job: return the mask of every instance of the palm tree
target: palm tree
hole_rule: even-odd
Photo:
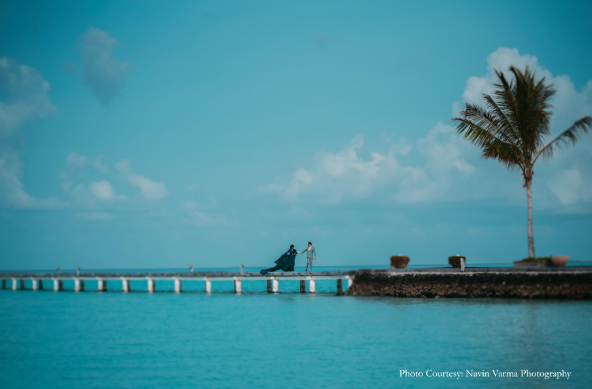
[[[515,78],[509,81],[502,72],[495,70],[498,80],[494,86],[492,95],[483,94],[485,107],[471,104],[467,104],[461,113],[462,117],[452,119],[456,124],[456,130],[473,144],[481,149],[483,158],[497,160],[510,170],[520,169],[527,193],[528,213],[528,241],[529,257],[535,258],[535,254],[532,227],[532,210],[531,187],[534,174],[534,165],[541,155],[545,160],[551,159],[554,152],[569,144],[573,145],[592,127],[592,117],[586,116],[578,121],[547,144],[544,139],[551,134],[550,130],[551,106],[549,102],[555,91],[551,85],[545,85],[544,78],[536,83],[534,74],[527,66],[524,72],[512,66],[508,69]]]

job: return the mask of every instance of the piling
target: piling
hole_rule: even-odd
[[[234,280],[234,285],[235,293],[240,294],[242,293],[241,279],[235,277]]]
[[[337,279],[337,295],[341,295],[343,293],[342,280],[343,279]]]
[[[205,292],[207,293],[211,293],[211,279],[206,277],[205,282]]]
[[[129,292],[130,288],[129,280],[125,278],[121,278],[122,282],[122,288],[123,292]]]
[[[176,278],[174,278],[174,289],[175,293],[181,293],[182,289],[182,283],[180,279]]]
[[[272,292],[274,293],[278,293],[278,289],[279,289],[278,285],[278,281],[276,277],[274,277],[272,281]]]
[[[305,284],[305,280],[300,280],[300,291],[301,293],[305,293],[306,291]]]
[[[101,278],[97,278],[97,291],[101,292],[105,290],[105,287],[104,282]]]
[[[12,278],[12,290],[17,290],[17,280],[14,278]]]
[[[33,278],[31,279],[32,283],[32,290],[36,291],[37,289],[37,280]]]
[[[272,293],[273,292],[272,285],[272,281],[273,280],[269,279],[267,281],[267,291],[268,293]]]
[[[2,279],[2,288],[3,290],[6,289],[6,279]]]
[[[311,276],[309,279],[309,293],[316,293],[316,290],[315,281]]]
[[[154,280],[151,278],[147,278],[147,290],[149,293],[153,293],[154,291]]]
[[[20,279],[20,288],[21,290],[25,290],[25,284],[24,279]]]
[[[77,278],[75,278],[74,281],[74,290],[75,292],[79,292],[80,290],[80,280]]]
[[[39,290],[43,290],[43,279],[40,279],[39,282]]]

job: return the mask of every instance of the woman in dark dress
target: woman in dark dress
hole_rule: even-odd
[[[289,250],[280,257],[280,258],[275,261],[276,266],[266,269],[260,270],[260,274],[264,275],[269,272],[273,272],[278,270],[289,271],[294,271],[295,262],[295,258],[296,254],[302,254],[295,250],[293,245],[291,245]]]

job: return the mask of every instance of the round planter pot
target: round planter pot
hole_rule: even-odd
[[[391,268],[401,269],[406,268],[406,267],[410,261],[410,257],[401,255],[397,255],[395,256],[391,256],[390,260],[391,266]]]
[[[565,267],[569,260],[569,256],[567,255],[552,255],[551,254],[550,259],[551,266],[556,267]]]
[[[448,261],[450,265],[456,268],[460,268],[461,266],[461,261],[460,263],[461,258],[464,259],[465,264],[466,266],[466,257],[462,256],[452,256],[448,258]]]

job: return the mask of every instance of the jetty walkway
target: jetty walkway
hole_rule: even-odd
[[[84,281],[96,281],[96,287],[93,291],[107,291],[109,283],[121,283],[121,292],[131,292],[130,281],[145,280],[147,284],[146,292],[151,293],[156,292],[155,281],[160,280],[174,281],[174,290],[177,294],[183,291],[183,282],[200,281],[205,281],[205,293],[212,293],[212,281],[233,281],[235,293],[242,293],[242,281],[267,280],[267,293],[278,293],[280,280],[300,280],[300,293],[305,293],[307,281],[309,293],[316,293],[315,280],[336,280],[337,286],[337,294],[343,294],[343,282],[346,281],[349,288],[352,284],[357,271],[321,271],[319,272],[279,272],[269,273],[264,276],[256,272],[160,272],[132,273],[7,273],[0,273],[2,289],[23,290],[47,290],[60,291],[64,290],[62,283],[66,280],[74,281],[74,292],[89,291]],[[26,289],[25,280],[30,280],[30,287]]]

